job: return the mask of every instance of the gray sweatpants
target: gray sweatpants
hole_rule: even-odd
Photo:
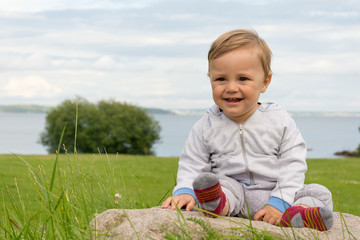
[[[262,209],[269,200],[271,192],[275,187],[277,183],[264,183],[248,186],[243,183],[241,183],[234,179],[223,175],[220,179],[220,183],[230,205],[229,216],[240,216],[246,218],[250,215],[252,219],[258,210]],[[302,189],[295,194],[295,198],[292,206],[301,204],[313,207],[327,207],[333,210],[333,205],[331,192],[324,186],[317,184],[308,184]]]

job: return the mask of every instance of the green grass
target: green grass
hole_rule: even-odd
[[[94,198],[101,197],[103,193],[100,188],[99,180],[93,176],[97,176],[107,189],[112,192],[111,201],[116,193],[131,198],[133,202],[127,207],[134,208],[141,208],[154,206],[158,204],[167,192],[169,197],[174,186],[177,168],[177,158],[161,158],[149,156],[111,155],[87,154],[83,154],[75,156],[63,154],[59,156],[59,165],[60,173],[63,177],[63,182],[67,177],[69,185],[73,178],[82,178],[93,188],[92,193]],[[16,193],[16,181],[22,196],[28,196],[32,199],[40,199],[37,192],[34,192],[34,187],[27,167],[16,155],[0,155],[0,184],[7,185],[12,193]],[[27,155],[21,157],[32,165],[49,183],[56,155]],[[8,198],[5,205],[10,204]]]
[[[0,201],[3,210],[0,219],[0,239],[77,239],[90,238],[93,234],[88,225],[95,215],[111,208],[144,208],[158,205],[164,198],[170,195],[175,182],[174,178],[176,174],[177,158],[159,158],[147,156],[101,155],[97,154],[91,155],[74,155],[60,154],[62,155],[31,156],[0,155],[0,180],[2,197]],[[122,197],[116,204],[114,195],[119,193]]]
[[[327,187],[332,193],[334,205],[334,211],[338,212],[349,213],[360,216],[360,190],[359,192],[360,184],[360,158],[341,158],[337,159],[311,159],[307,161],[308,165],[308,170],[305,183],[318,183]]]
[[[145,208],[159,205],[163,199],[169,196],[174,186],[177,168],[177,158],[165,158],[145,156],[85,154],[75,155],[60,154],[56,155],[27,155],[23,156],[7,155],[0,155],[0,180],[2,197],[0,203],[2,210],[0,217],[0,239],[74,239],[91,238],[93,233],[88,228],[89,223],[96,213],[100,213],[110,208]],[[309,168],[306,178],[306,183],[319,183],[329,188],[333,194],[334,206],[334,211],[345,212],[360,216],[360,192],[358,191],[360,182],[360,158],[347,158],[343,159],[308,159]],[[114,197],[117,192],[123,197],[116,204]]]

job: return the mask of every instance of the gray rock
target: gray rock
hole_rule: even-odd
[[[344,213],[334,213],[334,225],[329,231],[323,232],[311,229],[301,228],[283,228],[271,225],[264,222],[252,221],[245,219],[233,217],[214,218],[204,217],[200,212],[194,211],[189,212],[181,211],[174,211],[170,209],[162,209],[158,207],[147,209],[110,209],[98,215],[91,221],[90,226],[94,231],[94,239],[126,239],[164,239],[166,234],[177,234],[184,239],[198,239],[202,238],[209,239],[212,235],[214,240],[220,237],[215,234],[220,234],[224,238],[229,235],[241,238],[247,238],[255,239],[254,234],[260,235],[265,233],[270,234],[275,239],[356,239],[360,238],[360,217]]]

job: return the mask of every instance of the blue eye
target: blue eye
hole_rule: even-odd
[[[239,81],[245,81],[249,79],[246,77],[241,77],[240,76]]]
[[[217,78],[216,81],[225,81],[225,78],[221,77],[219,78]]]

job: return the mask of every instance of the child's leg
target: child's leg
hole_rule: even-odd
[[[220,184],[219,179],[215,174],[211,173],[203,173],[196,178],[193,182],[193,188],[196,196],[199,203],[200,208],[213,213],[224,216],[228,214],[229,210],[229,204],[223,191]]]
[[[320,231],[325,231],[330,229],[333,224],[333,215],[332,211],[328,208],[324,207],[310,207],[296,206],[292,206],[286,210],[282,217],[280,225],[284,227],[293,227],[300,228],[304,227],[316,229]]]
[[[286,227],[292,226],[293,227],[304,227],[316,229],[320,231],[325,231],[330,229],[333,224],[332,200],[331,193],[328,189],[323,186],[316,184],[312,184],[308,185],[304,185],[306,186],[295,195],[295,201],[292,207],[288,208],[283,215],[280,225]]]
[[[248,186],[244,185],[244,193],[246,201],[242,209],[241,210],[241,215],[244,219],[245,218],[253,219],[255,215],[260,209],[264,208],[266,204],[269,200],[270,199],[272,190],[276,187],[276,183],[270,182],[264,182],[254,185]]]

